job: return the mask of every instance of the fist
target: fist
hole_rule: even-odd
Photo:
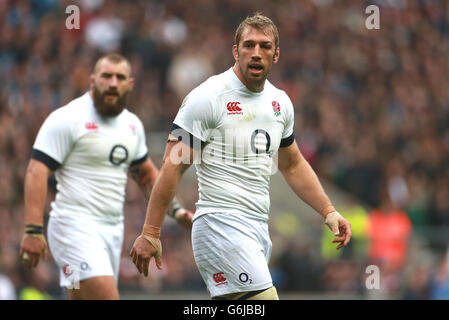
[[[192,211],[182,208],[180,209],[178,209],[175,214],[175,218],[178,223],[184,227],[190,230],[192,227],[192,220],[194,216],[194,214]]]

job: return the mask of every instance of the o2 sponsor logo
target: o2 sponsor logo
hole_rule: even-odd
[[[239,281],[243,283],[252,284],[252,279],[249,278],[248,274],[243,272],[239,274]]]
[[[110,162],[115,166],[118,166],[125,162],[128,158],[128,151],[126,147],[122,145],[118,144],[119,145],[114,145],[112,149],[111,150],[109,157]]]

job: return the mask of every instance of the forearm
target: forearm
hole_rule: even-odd
[[[177,205],[173,202],[181,177],[181,172],[172,166],[169,165],[162,168],[153,188],[150,198],[146,213],[145,224],[160,227],[169,208],[173,209],[173,205]]]
[[[167,207],[166,214],[167,215],[172,218],[175,219],[175,217],[176,211],[182,208],[182,206],[175,196],[169,203]],[[151,185],[151,187],[140,188],[145,195],[145,197],[149,200],[151,196],[153,185]]]
[[[167,210],[165,212],[168,216],[174,219],[176,219],[175,215],[178,210],[182,208],[183,208],[178,199],[174,196],[175,197],[171,200],[167,206]],[[143,192],[148,200],[150,199],[153,187],[153,183],[151,186],[141,187],[142,192]]]
[[[305,159],[302,159],[293,166],[285,170],[281,171],[285,179],[294,192],[304,201],[324,217],[325,217],[327,213],[326,208],[333,205],[332,204],[329,198],[326,194],[317,176],[311,166]]]
[[[34,170],[33,167],[29,167],[26,174],[24,190],[25,214],[25,225],[31,224],[35,224],[42,225],[43,223],[44,208],[47,194],[47,185],[48,175],[44,172],[38,170]]]
[[[182,208],[182,206],[176,198],[175,196],[168,204],[167,206],[167,210],[165,211],[166,215],[174,219],[175,219],[175,215],[178,210]],[[145,196],[148,200],[151,198],[151,194],[153,190],[153,183],[150,184],[152,185],[142,186],[141,185],[141,189]]]

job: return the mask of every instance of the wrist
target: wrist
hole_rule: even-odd
[[[323,208],[320,212],[320,213],[326,220],[327,215],[331,213],[331,212],[335,212],[336,211],[335,207],[331,205],[327,205],[327,206]]]
[[[25,232],[26,234],[36,236],[43,235],[43,225],[41,224],[27,224],[25,227]]]
[[[160,238],[161,229],[162,228],[147,224],[144,224],[142,232],[142,235],[158,239]]]

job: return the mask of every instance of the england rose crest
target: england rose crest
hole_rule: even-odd
[[[280,105],[277,101],[273,101],[272,104],[275,116],[279,116],[281,112]]]

